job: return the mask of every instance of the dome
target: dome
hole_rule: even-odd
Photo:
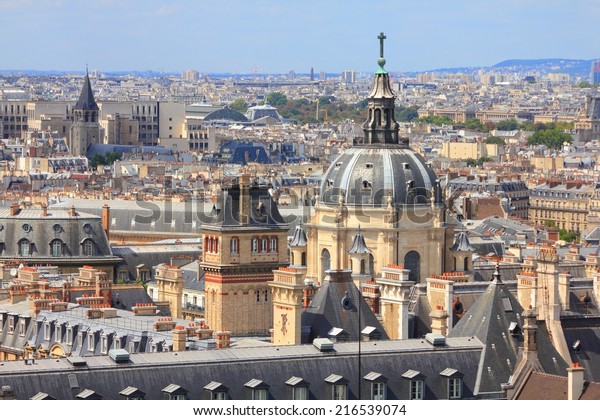
[[[369,146],[355,147],[348,149],[339,155],[327,171],[323,179],[320,190],[320,202],[333,205],[339,204],[341,195],[346,206],[360,205],[387,206],[391,196],[391,204],[395,206],[411,204],[428,204],[434,193],[436,203],[441,202],[441,195],[439,191],[439,183],[434,172],[425,162],[421,155],[408,148],[379,146]]]

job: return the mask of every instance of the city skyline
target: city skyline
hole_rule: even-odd
[[[386,1],[372,3],[353,1],[316,2],[311,0],[299,3],[266,1],[223,1],[217,6],[208,2],[123,1],[77,2],[71,0],[34,2],[30,1],[0,0],[0,11],[4,17],[4,52],[3,69],[74,71],[89,68],[104,71],[148,70],[174,72],[192,68],[204,73],[285,73],[292,70],[307,74],[312,66],[316,71],[336,72],[346,69],[369,72],[376,69],[377,51],[370,47],[379,31],[387,35],[385,53],[390,71],[423,71],[437,68],[489,66],[506,59],[547,58],[591,59],[598,56],[591,41],[600,34],[595,22],[600,15],[600,6],[582,1],[466,1],[459,4],[431,1],[421,4]]]

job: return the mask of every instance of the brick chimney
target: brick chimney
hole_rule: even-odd
[[[10,216],[14,216],[18,215],[21,209],[20,210],[20,205],[17,203],[12,203],[9,211]]]
[[[110,234],[109,236],[110,230],[110,207],[105,203],[102,208],[102,224],[103,228],[106,233],[108,239],[110,240]]]
[[[172,331],[173,337],[173,351],[185,351],[186,347],[187,331],[184,326],[178,326]]]
[[[568,400],[579,400],[582,394],[584,387],[585,382],[584,379],[584,368],[578,363],[573,363],[571,367],[567,368],[568,376]]]
[[[76,217],[77,215],[76,210],[74,205],[71,205],[69,213],[70,217]]]
[[[231,333],[230,331],[223,331],[215,333],[216,341],[216,345],[217,349],[223,349],[228,348],[230,347]]]
[[[48,214],[47,204],[43,203],[42,206],[42,216],[47,218]]]

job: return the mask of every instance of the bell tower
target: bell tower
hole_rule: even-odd
[[[287,233],[288,227],[279,213],[275,202],[269,193],[268,186],[261,186],[251,180],[248,174],[243,174],[229,185],[223,185],[221,193],[216,200],[207,221],[202,228],[203,245],[201,266],[205,273],[206,321],[210,328],[216,331],[228,330],[235,335],[266,335],[273,326],[273,308],[270,284],[273,279],[273,271],[288,264],[287,245]]]
[[[89,77],[86,69],[83,87],[78,100],[73,108],[72,115],[73,122],[69,131],[69,148],[71,155],[77,156],[81,156],[86,154],[89,145],[94,144],[98,144],[102,142],[102,129],[98,121],[99,109],[94,97]]]

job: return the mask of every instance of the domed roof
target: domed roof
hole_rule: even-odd
[[[341,154],[328,169],[322,181],[320,192],[320,199],[321,203],[336,205],[340,202],[340,194],[347,206],[360,205],[387,206],[391,196],[391,205],[420,204],[427,204],[434,193],[436,203],[440,202],[439,185],[435,173],[425,162],[421,155],[408,148],[375,146],[367,147],[363,146],[350,148]]]
[[[368,98],[368,118],[363,126],[364,140],[354,141],[354,147],[345,151],[335,160],[326,173],[322,182],[320,192],[320,201],[325,204],[338,205],[341,201],[348,206],[369,205],[374,206],[428,204],[433,200],[437,204],[443,202],[439,183],[434,172],[425,162],[422,156],[409,148],[408,139],[399,136],[399,125],[394,118],[394,107],[395,97],[391,89],[389,75],[383,67],[385,63],[383,56],[383,40],[386,38],[382,32],[378,37],[380,41],[380,56],[372,90]]]
[[[230,108],[226,107],[221,109],[214,111],[205,116],[204,122],[213,121],[222,121],[224,120],[229,121],[244,122],[248,122],[248,118],[245,115],[238,111]]]

